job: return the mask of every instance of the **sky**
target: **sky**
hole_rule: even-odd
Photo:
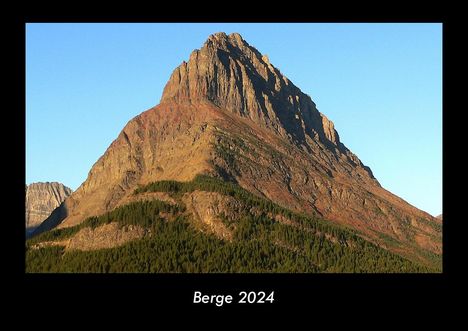
[[[417,207],[435,216],[442,213],[442,24],[357,24],[238,23],[146,24],[52,24],[32,23],[26,25],[26,183],[50,181],[61,182],[75,190],[86,178],[92,166],[133,117],[159,103],[163,89],[172,72],[182,61],[187,60],[192,50],[200,48],[209,35],[216,32],[239,32],[248,43],[269,56],[270,62],[305,93],[310,95],[320,111],[333,121],[343,143],[370,167],[382,186]]]

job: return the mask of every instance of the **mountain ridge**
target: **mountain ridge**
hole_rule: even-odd
[[[26,214],[26,232],[29,233],[33,231],[37,227],[46,219],[47,219],[54,209],[58,207],[72,192],[72,190],[61,183],[57,182],[37,182],[26,185],[25,192]]]
[[[192,181],[197,174],[205,174],[236,183],[248,191],[266,198],[294,211],[320,215],[332,222],[358,230],[364,237],[386,247],[391,251],[424,259],[425,252],[441,255],[441,230],[433,217],[382,188],[368,167],[341,142],[333,123],[324,115],[318,111],[314,102],[275,68],[268,59],[236,34],[218,33],[210,36],[201,48],[192,52],[188,62],[184,62],[174,70],[165,88],[159,104],[129,121],[120,134],[92,167],[85,182],[72,194],[36,232],[36,234],[56,227],[63,228],[74,226],[88,218],[110,211],[131,197],[135,188],[161,180]]]
[[[200,49],[194,50],[191,54],[188,62],[185,61],[173,71],[161,97],[160,104],[175,102],[179,104],[192,103],[202,100],[210,101],[219,107],[230,111],[243,117],[247,117],[261,126],[270,128],[282,136],[288,136],[300,143],[304,142],[306,135],[319,138],[321,142],[338,149],[341,153],[350,153],[350,157],[361,166],[362,162],[341,143],[333,122],[317,110],[316,105],[308,95],[304,93],[297,87],[275,67],[258,50],[251,46],[237,33],[227,34],[222,32],[212,34]],[[365,167],[369,172],[370,176],[375,179],[369,168]]]

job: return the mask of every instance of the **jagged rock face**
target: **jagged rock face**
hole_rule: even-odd
[[[193,51],[188,62],[184,63],[175,69],[163,92],[161,103],[193,104],[202,101],[209,101],[223,109],[249,119],[263,127],[270,128],[283,137],[287,137],[300,144],[305,143],[307,136],[317,140],[331,148],[354,157],[339,140],[339,136],[334,127],[333,123],[317,110],[315,103],[269,62],[268,57],[261,54],[247,43],[239,34],[235,33],[228,36],[224,33],[218,33],[209,37],[201,49]]]
[[[26,197],[26,230],[31,231],[41,224],[52,212],[56,208],[72,193],[72,190],[60,183],[54,182],[51,183],[48,182],[44,183],[33,183],[28,186],[27,184],[25,189]]]
[[[173,73],[165,88],[159,105],[141,114],[130,121],[104,154],[91,169],[87,179],[37,231],[44,231],[55,226],[66,227],[80,223],[87,217],[104,213],[129,200],[136,186],[166,179],[189,181],[202,172],[234,181],[253,193],[266,197],[287,208],[308,213],[316,213],[331,221],[354,228],[365,237],[384,246],[390,240],[397,243],[391,249],[400,253],[422,256],[427,252],[441,254],[441,227],[434,217],[412,206],[381,187],[369,168],[342,144],[332,122],[319,112],[309,96],[303,93],[274,67],[265,56],[249,45],[237,34],[220,33],[211,36],[201,49],[193,52],[188,62],[182,63]]]

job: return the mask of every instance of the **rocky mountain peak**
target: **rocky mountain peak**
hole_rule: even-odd
[[[339,137],[332,122],[317,110],[315,103],[276,68],[271,64],[267,55],[262,55],[258,50],[251,46],[237,33],[228,34],[221,32],[210,36],[200,49],[194,50],[191,54],[188,62],[184,62],[174,70],[164,90],[160,103],[195,104],[210,102],[221,108],[250,119],[262,126],[270,129],[282,136],[286,136],[300,143],[304,143],[309,138],[319,140],[332,148],[344,152],[346,148],[339,142]]]
[[[248,46],[248,45],[239,33],[232,33],[228,35],[226,33],[222,32],[218,32],[211,35],[210,35],[204,45],[205,46],[213,46],[219,48],[225,48],[225,49],[230,46],[234,46],[240,48],[244,46]]]
[[[39,182],[37,183],[33,183],[25,186],[26,212],[26,230],[31,231],[41,224],[52,212],[56,208],[72,193],[71,189],[60,183],[56,182]]]
[[[353,229],[385,247],[396,244],[395,252],[405,251],[413,256],[420,251],[441,254],[441,222],[382,188],[367,167],[343,145],[332,121],[318,111],[313,101],[279,71],[268,57],[251,46],[238,34],[221,33],[212,34],[201,47],[190,54],[189,59],[174,70],[164,90],[161,103],[137,116],[129,122],[91,169],[85,182],[55,210],[35,231],[35,235],[56,227],[72,227],[85,221],[88,217],[100,215],[144,197],[134,193],[136,189],[158,181],[174,180],[184,182],[192,181],[199,175],[206,175],[234,183],[255,195],[270,200],[287,209],[308,214],[313,213],[325,219]],[[211,201],[219,201],[216,196],[206,195],[200,209],[193,205],[193,197],[184,203],[194,211],[194,215],[205,215],[211,222],[217,213],[223,213],[223,209],[210,209]],[[89,240],[96,240],[94,234],[89,234]]]

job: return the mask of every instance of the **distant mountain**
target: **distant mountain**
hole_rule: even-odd
[[[247,43],[239,34],[216,33],[210,36],[201,48],[192,52],[188,60],[175,69],[164,89],[160,104],[137,116],[129,122],[91,169],[86,180],[35,232],[34,249],[44,249],[41,242],[55,237],[54,247],[64,247],[66,251],[95,249],[95,243],[112,250],[124,244],[119,238],[129,231],[141,240],[165,234],[150,232],[154,225],[145,223],[148,219],[183,219],[188,228],[169,230],[182,236],[174,244],[185,238],[190,248],[198,232],[221,241],[211,246],[219,248],[230,243],[243,246],[239,250],[227,248],[226,254],[238,256],[255,240],[267,251],[278,249],[307,258],[316,265],[317,271],[403,271],[390,262],[395,257],[409,259],[414,263],[440,270],[442,247],[442,227],[438,220],[382,188],[370,169],[342,143],[332,121],[319,111],[313,101],[270,63],[269,59]],[[142,201],[162,200],[177,207],[177,212],[166,206],[163,212],[148,218],[147,210]],[[363,252],[366,244],[373,245],[366,258],[379,260],[382,266],[373,268],[371,263],[362,269],[351,261]],[[187,256],[187,271],[202,257],[217,253],[200,250],[200,257]],[[165,268],[152,270],[179,270],[176,260],[170,260]],[[341,269],[339,254],[345,254],[350,265]],[[112,220],[124,223],[124,228],[110,226]],[[65,243],[58,240],[72,234],[77,235]],[[145,245],[140,256],[152,256]],[[222,189],[223,185],[235,185],[229,190]],[[158,250],[159,255],[177,256]],[[349,240],[354,234],[359,235],[359,240]],[[220,266],[213,262],[211,272]],[[382,258],[381,249],[390,254]],[[57,227],[52,238],[49,230]],[[328,226],[318,229],[322,221]],[[102,224],[98,229],[90,224]],[[235,196],[232,190],[242,192]],[[253,232],[244,236],[242,231]],[[102,268],[116,271],[110,266]]]
[[[26,230],[28,234],[39,226],[45,219],[49,217],[53,210],[57,208],[72,192],[71,189],[58,182],[47,182],[43,183],[39,182],[26,185],[25,191],[26,195]]]

